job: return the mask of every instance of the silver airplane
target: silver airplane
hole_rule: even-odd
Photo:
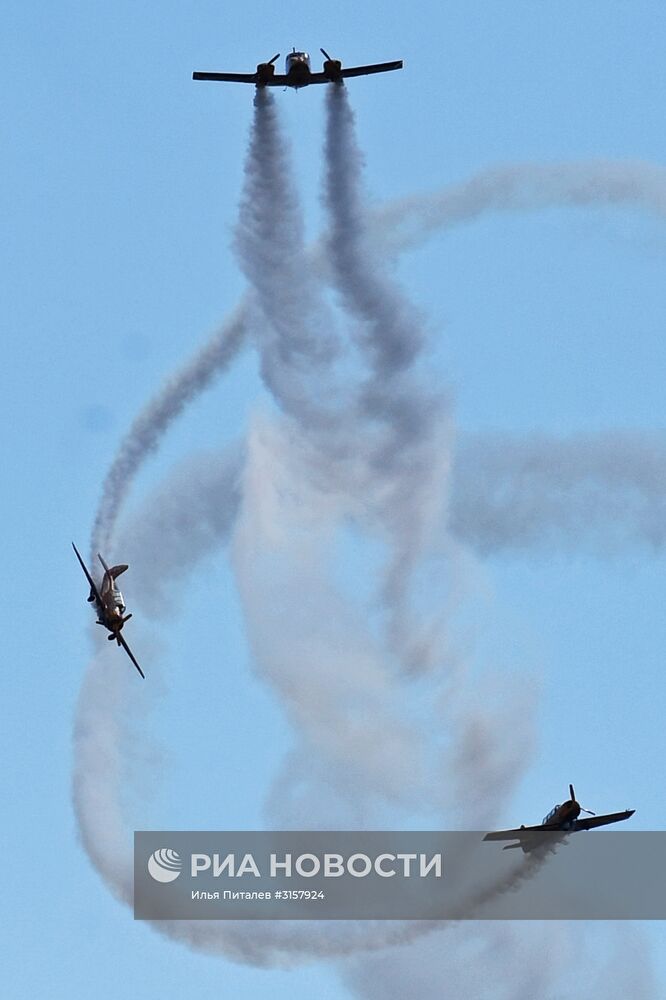
[[[541,824],[488,833],[484,838],[485,841],[514,840],[519,842],[507,844],[503,849],[521,848],[525,854],[539,848],[543,843],[543,839],[538,835],[545,833],[566,835],[570,833],[594,828],[626,820],[634,814],[635,810],[626,810],[612,814],[596,815],[589,810],[583,808],[576,799],[573,785],[569,785],[570,798],[563,803],[555,806],[543,820]],[[580,812],[589,813],[589,818],[579,819]]]
[[[87,601],[94,604],[97,615],[97,624],[101,625],[107,629],[110,633],[107,637],[109,641],[116,640],[118,645],[123,647],[142,678],[146,678],[126,641],[120,633],[125,623],[132,617],[132,613],[125,615],[126,607],[122,593],[116,584],[116,578],[128,569],[128,565],[124,564],[109,567],[98,552],[98,557],[105,572],[99,589],[76,547],[72,541],[73,548],[90,586],[90,593]]]
[[[305,52],[301,52],[294,50],[285,58],[285,74],[275,74],[275,64],[279,56],[279,52],[268,62],[258,64],[254,73],[241,74],[237,73],[193,72],[193,80],[249,83],[261,88],[267,86],[280,86],[298,89],[312,84],[339,83],[350,77],[386,72],[401,69],[403,65],[402,60],[356,67],[344,68],[339,60],[333,59],[321,48],[325,59],[322,72],[312,72],[310,62],[310,56]]]

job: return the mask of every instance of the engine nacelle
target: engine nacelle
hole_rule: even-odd
[[[338,80],[341,76],[342,65],[340,60],[330,59],[326,59],[324,63],[323,70],[324,74],[331,80]]]
[[[266,83],[274,77],[275,71],[275,67],[271,61],[267,63],[262,63],[257,65],[256,72],[258,83]]]

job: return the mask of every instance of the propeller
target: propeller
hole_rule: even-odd
[[[571,801],[576,801],[576,799],[573,785],[570,783],[569,788]],[[597,815],[594,812],[581,806],[580,807],[581,811],[590,815]]]
[[[277,53],[267,64],[267,65],[271,65],[275,63],[278,58],[280,57],[280,53]]]
[[[332,60],[329,54],[322,48],[320,48],[320,51],[324,56],[327,60],[332,61]]]

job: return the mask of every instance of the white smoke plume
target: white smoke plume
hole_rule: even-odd
[[[330,314],[325,308],[306,253],[303,218],[297,195],[291,182],[292,173],[288,144],[281,130],[274,99],[267,88],[257,90],[254,101],[254,121],[245,166],[245,181],[236,233],[235,245],[240,264],[253,289],[256,314],[253,326],[260,355],[262,378],[285,412],[304,422],[319,423],[324,419],[324,402],[327,398],[322,381],[339,351],[339,346]],[[336,386],[336,396],[342,391]]]
[[[666,436],[660,432],[617,431],[593,434],[550,435],[458,434],[450,477],[448,530],[459,545],[468,546],[481,556],[507,551],[542,557],[544,550],[574,554],[583,549],[602,559],[638,546],[660,555],[666,544]],[[212,553],[227,542],[241,501],[242,448],[193,454],[178,463],[125,520],[121,547],[131,561],[136,592],[146,612],[155,615],[163,606],[174,569],[180,579],[199,562],[202,552]],[[176,559],[158,542],[166,537]]]
[[[91,542],[91,561],[96,561],[96,553],[100,551],[108,552],[111,547],[114,527],[136,475],[146,460],[157,448],[162,437],[191,401],[198,397],[211,384],[218,373],[225,370],[237,355],[246,333],[245,311],[242,305],[203,348],[169,380],[134,421],[123,440],[104,480],[101,497],[93,526]]]
[[[461,996],[484,1000],[560,1000],[582,997],[618,1000],[628,996],[643,1000],[657,1000],[664,995],[656,976],[646,935],[634,926],[621,923],[601,928],[555,921],[537,922],[507,922],[485,922],[482,934],[472,935],[466,923],[451,926],[398,948],[385,949],[374,954],[354,957],[341,964],[344,980],[352,992],[362,1000],[458,1000]]]
[[[174,599],[174,583],[178,583],[177,594],[187,583],[188,577],[227,540],[235,522],[241,500],[241,481],[244,453],[240,446],[191,454],[171,469],[167,477],[147,493],[140,505],[124,518],[116,546],[131,565],[133,590],[138,608],[151,618],[157,620],[178,613]]]
[[[590,206],[624,206],[641,210],[655,217],[663,218],[666,213],[666,169],[651,163],[597,160],[548,164],[521,164],[482,171],[466,181],[445,187],[442,191],[400,200],[366,214],[372,253],[392,256],[417,246],[434,233],[475,220],[493,212],[532,212],[551,206],[575,208]],[[174,376],[138,416],[124,438],[106,477],[93,531],[92,554],[105,547],[112,536],[114,525],[140,467],[158,446],[162,435],[179,415],[228,366],[254,311],[249,301],[240,304],[218,334]],[[327,269],[321,245],[315,249],[317,270],[324,273]]]
[[[249,327],[255,334],[265,383],[284,414],[272,422],[255,421],[243,451],[229,456],[217,477],[200,476],[206,487],[192,507],[192,482],[182,484],[163,508],[163,524],[176,529],[191,571],[220,539],[233,532],[233,560],[257,668],[283,701],[297,737],[297,747],[279,778],[287,806],[284,824],[328,823],[338,815],[351,827],[427,805],[444,823],[446,797],[441,784],[482,782],[491,760],[500,763],[483,799],[489,820],[519,775],[518,761],[500,755],[508,730],[526,760],[530,725],[522,703],[470,718],[455,686],[464,684],[464,671],[452,678],[445,646],[448,619],[424,621],[409,584],[433,567],[441,571],[459,545],[438,534],[445,522],[453,437],[448,408],[417,370],[426,339],[398,286],[370,243],[353,122],[343,88],[329,88],[327,203],[335,233],[348,243],[349,258],[333,252],[331,276],[354,323],[349,327],[363,374],[351,391],[327,398],[340,350],[349,349],[350,338],[312,335],[321,303],[303,260],[301,214],[285,180],[290,174],[269,93],[258,92],[237,246],[256,298],[236,315],[221,338],[181,373],[136,422],[107,478],[93,537],[94,550],[112,539],[119,512],[137,472],[174,418],[231,360]],[[127,676],[116,670],[109,697],[108,674],[93,663],[82,691],[76,733],[75,805],[85,847],[113,893],[130,902],[131,853],[120,807],[124,747],[122,724]],[[483,182],[460,187],[430,202],[437,210],[426,217],[419,201],[374,219],[396,252],[432,231],[434,215],[442,227],[495,209],[531,209],[546,204],[629,200],[656,209],[661,189],[640,165],[626,169],[624,185],[603,166],[581,167],[574,176],[517,168]],[[178,922],[159,929],[199,949],[262,965],[353,953],[415,938],[433,927],[380,924],[299,925]],[[331,571],[336,532],[345,521],[386,548],[388,568],[381,589],[388,621],[341,592]],[[159,556],[165,578],[180,566],[157,527],[152,534],[136,519],[127,537],[147,561]],[[506,952],[498,968],[513,985],[513,996],[547,995],[548,976],[532,962],[508,971]],[[436,668],[428,681],[429,715],[422,710],[422,692],[411,676],[425,666]],[[360,992],[367,988],[369,965],[362,964],[351,978]],[[287,252],[280,242],[280,222],[296,222]],[[487,937],[472,938],[489,963]],[[144,602],[149,615],[157,613],[159,594]],[[408,770],[413,779],[407,796],[400,778]],[[324,802],[324,813],[313,819],[312,801]],[[450,967],[457,960],[437,936]],[[395,969],[405,951],[388,953]],[[442,728],[448,735],[448,746],[437,738]]]
[[[662,220],[666,215],[666,169],[655,164],[638,161],[617,161],[600,159],[547,164],[520,164],[500,166],[479,172],[468,180],[448,186],[439,192],[414,196],[393,202],[374,213],[371,225],[378,238],[400,251],[419,245],[433,233],[494,213],[521,213],[539,211],[549,207],[583,208],[623,206],[639,210]]]
[[[390,614],[388,625],[391,648],[407,669],[416,673],[432,665],[442,644],[442,628],[436,617],[427,622],[422,606],[418,615],[413,614],[411,591],[416,570],[432,547],[445,502],[452,438],[448,404],[417,370],[426,341],[421,319],[389,271],[387,263],[371,244],[362,180],[362,157],[356,140],[354,116],[348,102],[346,89],[342,85],[328,88],[325,152],[325,203],[331,219],[326,249],[332,279],[344,306],[359,323],[351,328],[369,370],[354,418],[358,424],[379,433],[374,451],[367,458],[387,500],[380,516],[390,549],[382,596]]]
[[[655,552],[662,552],[666,543],[666,435],[662,432],[615,431],[591,435],[579,434],[562,437],[544,434],[528,436],[504,435],[475,436],[462,441],[455,459],[449,525],[457,539],[483,555],[503,550],[530,551],[579,551],[583,547],[606,557],[638,544]]]

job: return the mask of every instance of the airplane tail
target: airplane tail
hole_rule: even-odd
[[[104,569],[105,573],[108,573],[111,579],[115,579],[129,568],[127,564],[119,564],[112,567],[109,567],[99,552],[98,557]]]

